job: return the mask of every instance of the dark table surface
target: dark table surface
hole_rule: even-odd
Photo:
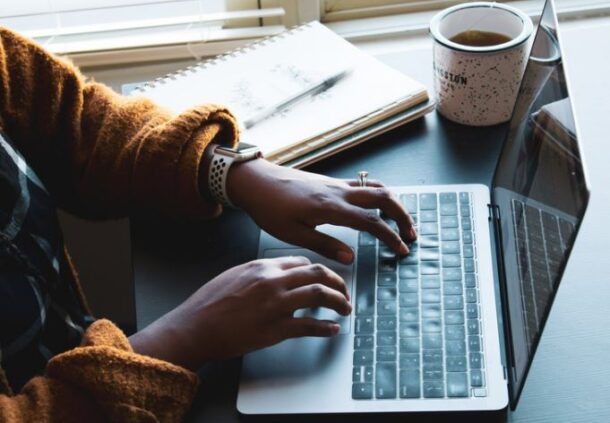
[[[600,42],[610,34],[610,25],[597,23],[594,29],[575,26],[563,32],[570,82],[592,189],[592,201],[535,360],[518,409],[514,413],[487,415],[442,415],[443,420],[484,419],[492,418],[497,421],[610,421],[608,376],[610,367],[606,359],[610,344],[606,331],[610,323],[610,315],[606,312],[610,299],[610,271],[604,262],[607,255],[604,246],[609,231],[603,226],[605,205],[610,205],[610,195],[604,192],[610,181],[604,169],[610,155],[610,149],[603,143],[602,126],[610,108],[603,93],[610,93],[610,84],[604,80],[602,69],[610,70],[610,55]],[[142,328],[183,301],[203,283],[230,267],[256,258],[258,229],[248,216],[238,211],[229,211],[217,220],[196,225],[173,222],[162,226],[156,222],[132,221],[132,234],[138,327]],[[471,183],[489,184],[506,130],[506,124],[488,128],[461,127],[433,113],[424,118],[312,166],[308,170],[340,178],[353,178],[358,170],[367,170],[372,178],[380,179],[388,185]],[[247,420],[237,414],[235,403],[239,373],[239,359],[208,366],[201,371],[202,385],[188,420],[214,422],[235,422]],[[420,49],[380,56],[382,60],[432,88],[431,48]],[[265,421],[344,421],[343,417],[271,419]],[[599,44],[598,54],[589,54],[579,47],[582,43]],[[380,421],[411,420],[416,416],[388,416]],[[350,419],[350,421],[372,421],[369,416]],[[588,70],[594,68],[598,70],[592,78]]]

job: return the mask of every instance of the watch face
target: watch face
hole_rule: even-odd
[[[243,142],[240,142],[237,147],[237,152],[242,153],[246,153],[247,151],[255,149],[260,149],[256,145]]]

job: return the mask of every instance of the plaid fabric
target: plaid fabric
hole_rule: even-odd
[[[42,372],[47,362],[52,356],[78,345],[86,327],[93,319],[86,314],[68,281],[66,272],[70,271],[63,253],[63,242],[53,201],[43,184],[10,142],[5,134],[0,133],[0,364],[13,388],[18,389],[32,377]]]

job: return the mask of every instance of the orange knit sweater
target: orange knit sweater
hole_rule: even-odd
[[[234,145],[239,137],[234,117],[223,107],[211,105],[198,107],[175,116],[144,99],[130,99],[119,96],[103,85],[86,81],[73,66],[47,53],[37,45],[6,29],[0,28],[0,127],[13,141],[61,207],[79,216],[98,219],[124,216],[136,210],[153,211],[176,216],[211,217],[220,213],[220,206],[202,200],[198,187],[199,163],[207,144],[211,142]],[[107,420],[133,422],[180,421],[188,409],[196,388],[197,379],[194,374],[178,366],[134,353],[125,335],[108,320],[98,320],[85,333],[81,346],[56,356],[49,361],[45,375],[31,379],[19,393],[13,393],[0,368],[0,421],[35,421],[90,422]]]

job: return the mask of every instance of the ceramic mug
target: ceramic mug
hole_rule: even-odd
[[[437,110],[448,119],[463,124],[477,126],[486,126],[505,122],[510,119],[528,57],[533,30],[532,20],[525,13],[513,7],[502,4],[486,2],[474,2],[457,5],[444,10],[435,15],[430,24],[430,32],[434,40],[433,53],[434,82],[437,99]],[[500,44],[485,46],[476,46],[456,43],[450,39],[464,32],[473,30],[504,35],[509,40]]]

